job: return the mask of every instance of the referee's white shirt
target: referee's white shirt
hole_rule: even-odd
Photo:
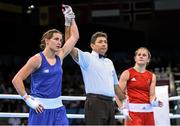
[[[99,54],[93,51],[91,53],[87,52],[84,52],[79,49],[78,50],[78,56],[79,58],[77,63],[78,63],[81,69],[83,78],[85,85],[85,90],[87,95],[87,93],[100,94],[102,95],[114,97],[115,96],[114,85],[116,85],[118,84],[118,80],[116,72],[113,64],[111,60],[107,58],[99,58]]]

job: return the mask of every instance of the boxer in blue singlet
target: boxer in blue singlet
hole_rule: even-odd
[[[67,5],[63,5],[63,13],[65,17],[65,26],[72,25],[70,30],[71,34],[70,38],[69,38],[62,47],[63,37],[61,32],[56,29],[49,30],[43,34],[41,41],[41,47],[43,51],[32,56],[27,62],[18,72],[13,79],[12,82],[14,86],[17,91],[23,98],[26,103],[30,108],[28,121],[28,125],[68,125],[68,120],[66,114],[66,110],[62,103],[61,97],[62,76],[63,72],[62,71],[62,64],[63,60],[70,52],[75,45],[79,38],[79,34],[77,26],[75,20],[75,16],[73,12],[71,7]],[[29,96],[25,89],[24,80],[31,74],[31,92]]]

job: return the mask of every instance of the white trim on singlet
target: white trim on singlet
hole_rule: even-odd
[[[133,103],[129,103],[128,108],[129,106],[129,111],[134,112],[153,112],[153,106],[152,108],[151,104],[143,104]]]
[[[55,109],[60,107],[63,106],[62,100],[61,100],[60,96],[56,98],[47,98],[49,99],[45,98],[40,98],[34,97],[34,99],[38,101],[43,105],[44,109]]]

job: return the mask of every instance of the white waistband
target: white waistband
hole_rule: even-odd
[[[63,106],[62,101],[60,97],[60,96],[56,98],[47,98],[49,99],[45,98],[40,98],[34,97],[34,99],[35,99],[41,103],[43,105],[44,109],[53,109],[58,108],[62,106]]]
[[[143,104],[133,103],[129,103],[129,107],[128,105],[129,109],[129,111],[136,112],[153,112],[153,107],[149,104]]]

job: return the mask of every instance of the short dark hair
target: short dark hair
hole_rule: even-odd
[[[104,32],[98,32],[100,31],[96,32],[92,35],[90,43],[94,43],[98,37],[105,37],[107,40],[108,37],[106,33]]]

